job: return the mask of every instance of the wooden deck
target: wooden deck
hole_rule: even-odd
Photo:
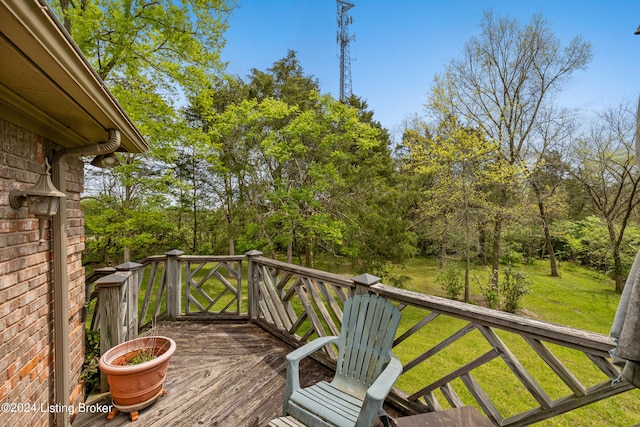
[[[290,349],[283,342],[303,345],[310,337],[332,335],[341,330],[342,307],[348,297],[361,293],[374,293],[394,302],[403,312],[402,334],[394,341],[394,353],[413,358],[404,362],[401,380],[408,390],[392,390],[389,400],[408,415],[434,412],[471,405],[479,409],[494,425],[518,427],[542,421],[634,389],[628,381],[617,382],[621,370],[611,362],[610,352],[615,346],[610,337],[601,334],[563,326],[372,282],[373,276],[364,275],[352,278],[269,259],[254,250],[242,256],[193,256],[171,251],[163,255],[150,256],[138,264],[120,266],[129,278],[119,286],[120,298],[110,298],[112,286],[97,286],[90,301],[101,301],[90,324],[114,333],[101,335],[105,349],[111,347],[108,337],[120,343],[136,332],[136,326],[156,316],[172,319],[197,316],[208,321],[215,317],[251,319],[254,323],[218,324],[179,323],[162,325],[159,332],[175,338],[179,345],[166,384],[170,394],[141,414],[139,425],[225,425],[244,427],[265,426],[270,418],[279,415],[284,383],[284,356]],[[625,397],[615,403],[594,409],[594,415],[577,415],[581,419],[607,420],[611,411],[634,406],[633,397]],[[111,424],[106,424],[102,415],[81,414],[75,425],[121,425],[127,424],[125,415]],[[312,374],[311,382],[322,377],[314,367],[304,371]],[[92,279],[111,274],[106,269]],[[505,397],[504,388],[514,391]],[[396,419],[402,415],[389,410]],[[631,419],[636,412],[626,411]],[[189,304],[181,304],[185,295]],[[241,304],[244,294],[250,297]]]
[[[118,414],[114,420],[107,422],[105,414],[79,413],[73,423],[73,427],[96,426],[134,426],[138,427],[165,426],[218,426],[251,427],[266,426],[270,420],[281,415],[285,374],[285,355],[293,349],[257,326],[247,323],[202,323],[186,322],[164,322],[158,325],[157,334],[173,338],[177,344],[177,350],[172,358],[164,386],[168,393],[150,407],[140,411],[138,421],[131,423],[127,414]],[[300,382],[307,384],[330,378],[330,371],[311,360],[304,360],[301,371],[307,374]],[[109,404],[111,399],[106,397],[100,403]]]

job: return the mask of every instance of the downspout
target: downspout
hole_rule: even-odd
[[[61,198],[57,214],[52,218],[53,236],[54,327],[54,403],[63,408],[69,408],[71,391],[69,377],[70,368],[69,357],[69,314],[68,291],[68,259],[66,226],[67,218],[67,198]],[[110,130],[108,142],[86,147],[79,147],[57,151],[54,155],[52,160],[53,184],[61,191],[66,193],[66,159],[70,157],[85,156],[113,153],[120,145],[120,130]],[[56,425],[66,427],[71,425],[69,411],[63,410],[56,413]]]

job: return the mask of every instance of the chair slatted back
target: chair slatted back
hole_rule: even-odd
[[[341,336],[344,343],[338,357],[336,373],[336,378],[339,382],[356,381],[366,387],[370,386],[389,362],[393,341],[401,316],[400,312],[393,304],[382,297],[370,294],[356,296],[346,301],[344,309]]]

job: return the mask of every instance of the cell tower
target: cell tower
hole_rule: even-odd
[[[341,0],[336,0],[338,17],[337,19],[338,27],[337,42],[340,48],[340,101],[344,101],[351,96],[352,90],[351,70],[349,44],[351,40],[355,40],[355,34],[351,35],[348,32],[348,27],[354,20],[348,15],[348,11],[356,4]]]

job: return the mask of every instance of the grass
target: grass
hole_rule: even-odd
[[[550,277],[548,264],[540,261],[525,265],[517,265],[513,268],[527,273],[532,281],[531,293],[523,298],[519,314],[541,320],[605,334],[609,332],[620,296],[614,290],[614,283],[602,274],[571,264],[561,264],[559,277]],[[607,426],[632,426],[640,423],[640,414],[637,410],[640,393],[637,389],[540,422],[536,426]],[[410,393],[417,390],[487,351],[490,347],[478,331],[473,331],[458,342],[413,369],[399,379],[397,386]],[[537,406],[529,394],[505,367],[501,360],[495,359],[472,373],[485,390],[489,392],[499,410],[506,416]],[[517,335],[500,332],[499,336],[554,400],[569,393],[568,389]],[[439,318],[394,351],[405,365],[419,353],[418,348],[429,348],[462,327],[465,323],[451,318]],[[407,289],[445,297],[445,292],[434,282],[438,269],[437,260],[416,258],[394,273],[408,276]],[[572,370],[584,385],[591,386],[603,380],[603,375],[582,353],[552,345],[548,347]],[[426,315],[418,309],[403,310],[403,324],[406,329]],[[459,379],[451,384],[466,404],[472,404],[473,400]],[[483,300],[478,284],[474,282],[471,287],[471,303],[480,304]],[[489,273],[482,267],[474,266],[472,274],[484,276]],[[436,392],[439,402],[446,404],[444,397]]]
[[[570,264],[563,264],[559,277],[551,277],[548,272],[548,266],[541,262],[530,265],[523,265],[518,268],[527,273],[533,282],[532,293],[523,298],[523,306],[527,309],[525,313],[532,317],[538,317],[543,320],[601,333],[608,334],[621,296],[614,289],[613,281],[602,274]]]

